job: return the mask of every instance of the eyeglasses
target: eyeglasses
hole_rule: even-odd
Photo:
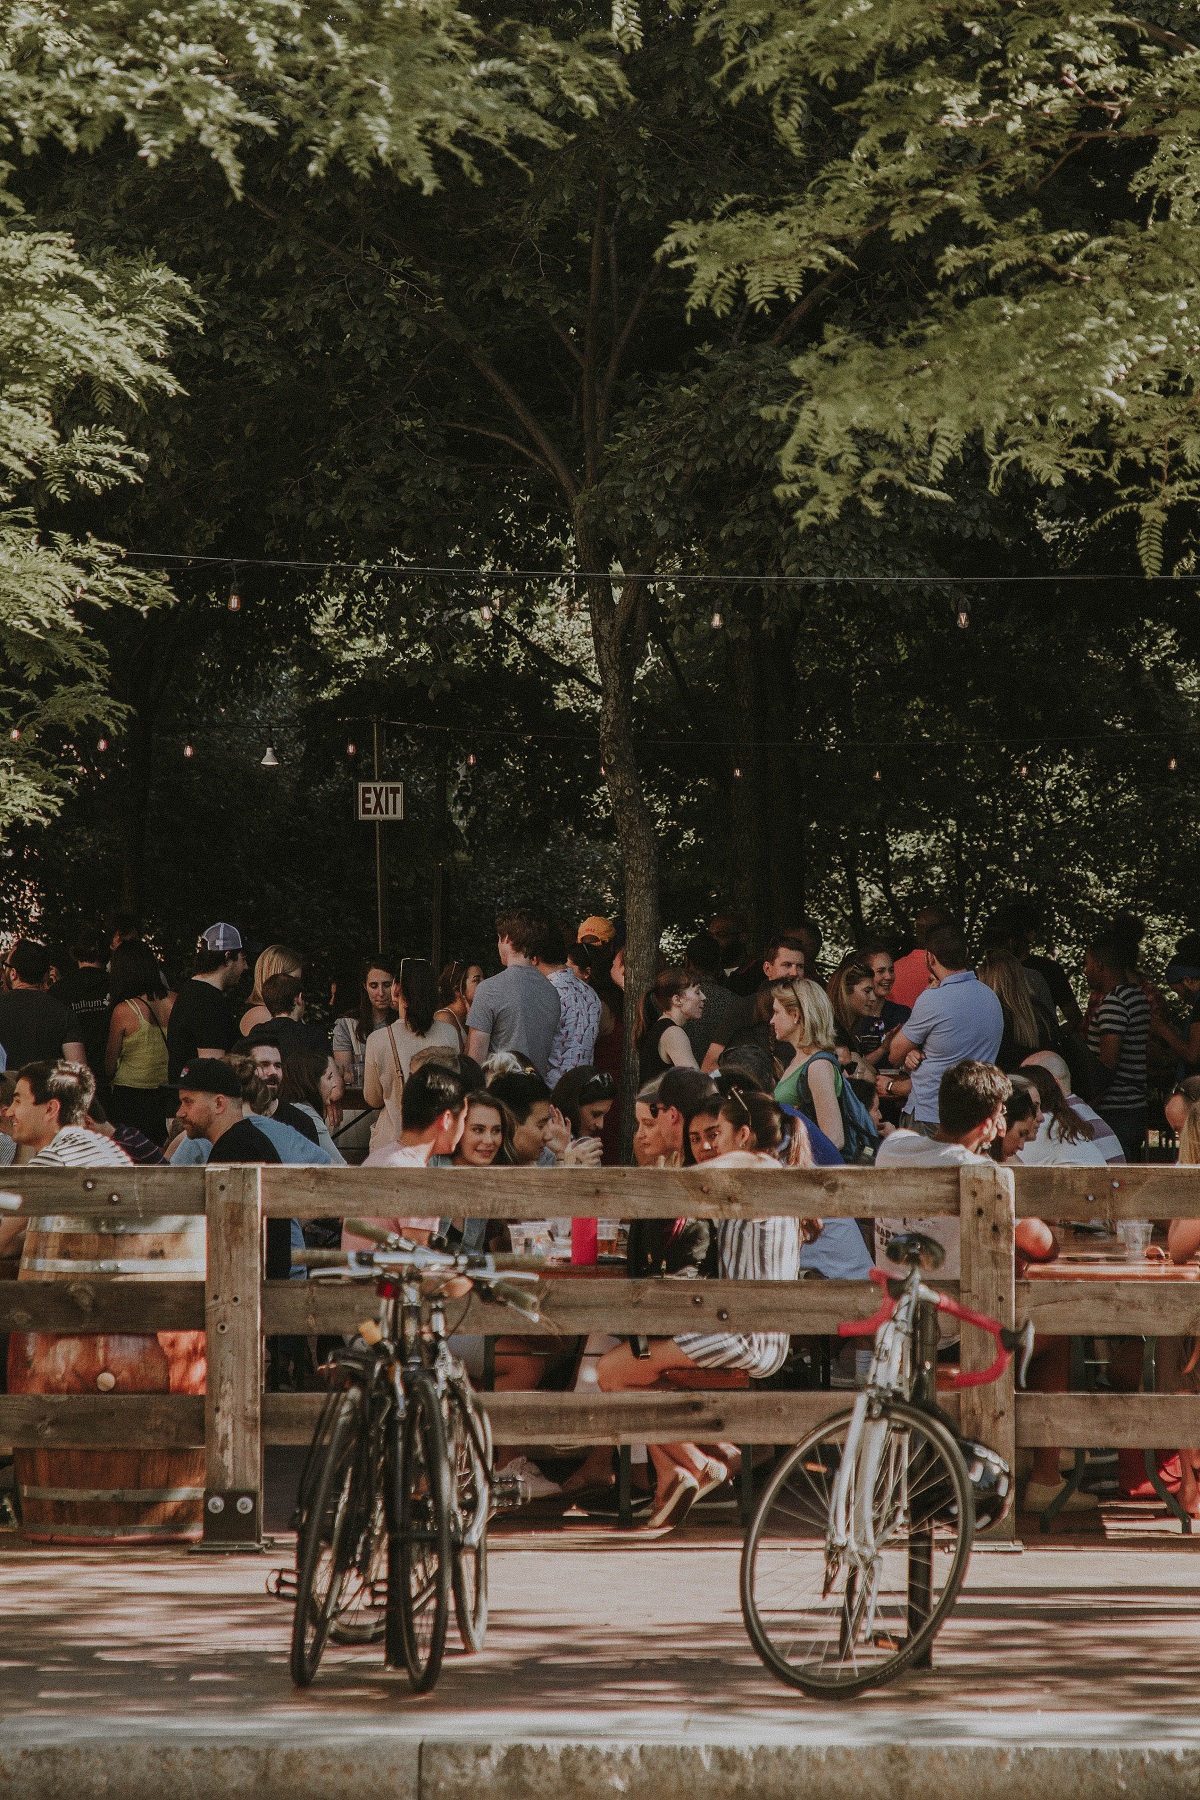
[[[586,1081],[580,1092],[579,1105],[593,1104],[603,1100],[615,1098],[616,1086],[613,1076],[605,1072],[598,1072]],[[653,1110],[656,1116],[657,1105]]]

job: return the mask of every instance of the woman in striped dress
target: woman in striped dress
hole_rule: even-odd
[[[781,1368],[790,1346],[788,1333],[742,1333],[726,1330],[650,1340],[648,1355],[639,1357],[628,1342],[606,1353],[597,1366],[598,1386],[607,1391],[651,1388],[670,1370],[731,1369],[745,1371],[753,1379],[763,1379]],[[722,1220],[718,1233],[719,1277],[728,1280],[798,1280],[801,1225],[796,1217]],[[771,1152],[781,1140],[781,1111],[765,1093],[733,1091],[721,1104],[712,1134],[715,1155],[705,1160],[708,1167],[781,1169]],[[727,1479],[728,1467],[693,1444],[649,1445],[657,1476],[655,1504],[647,1524],[656,1527],[678,1524],[694,1502]]]

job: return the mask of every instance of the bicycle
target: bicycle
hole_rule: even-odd
[[[447,1343],[444,1287],[457,1277],[536,1322],[537,1303],[511,1283],[539,1279],[536,1273],[509,1270],[501,1278],[490,1255],[437,1252],[379,1232],[362,1221],[349,1221],[357,1233],[378,1239],[385,1248],[351,1253],[348,1268],[316,1273],[314,1279],[374,1280],[380,1300],[378,1319],[363,1322],[357,1343],[336,1348],[329,1364],[333,1381],[314,1434],[299,1485],[294,1613],[290,1660],[293,1683],[310,1686],[328,1640],[349,1645],[383,1641],[386,1664],[405,1667],[414,1690],[425,1693],[435,1684],[444,1655],[451,1597],[464,1650],[481,1649],[487,1624],[487,1525],[495,1487],[490,1426],[476,1405],[466,1371]]]
[[[945,1250],[932,1238],[911,1231],[889,1241],[888,1260],[909,1265],[902,1279],[872,1269],[870,1278],[888,1291],[873,1318],[841,1324],[840,1336],[874,1334],[874,1351],[865,1388],[850,1408],[826,1420],[785,1456],[767,1483],[747,1532],[740,1567],[741,1606],[747,1630],[760,1659],[783,1681],[814,1697],[847,1697],[892,1679],[908,1666],[928,1666],[932,1642],[959,1594],[978,1523],[983,1529],[1002,1520],[1012,1499],[1012,1471],[992,1449],[961,1438],[935,1401],[939,1313],[989,1331],[997,1343],[997,1357],[985,1371],[958,1375],[951,1385],[960,1389],[996,1380],[1019,1351],[1018,1380],[1022,1386],[1033,1346],[1032,1325],[1012,1331],[923,1284],[920,1271],[940,1268]]]

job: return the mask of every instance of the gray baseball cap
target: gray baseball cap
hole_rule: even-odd
[[[227,923],[219,922],[212,925],[201,934],[200,946],[212,951],[225,952],[241,951],[244,947],[241,935],[236,927]]]

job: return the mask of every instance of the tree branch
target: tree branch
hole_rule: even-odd
[[[557,479],[554,469],[535,451],[515,438],[495,430],[463,423],[451,422],[444,429],[480,436],[501,442],[529,460],[555,480]]]
[[[769,341],[773,347],[780,348],[795,329],[815,306],[831,292],[837,282],[838,276],[830,275],[823,279],[817,286],[795,303],[783,320],[770,337]]]
[[[651,271],[634,300],[610,352],[600,392],[598,411],[598,432],[601,442],[606,438],[611,407],[611,400],[623,357],[656,282],[659,272],[656,266]]]
[[[584,674],[561,661],[521,630],[497,613],[493,613],[493,623],[517,640],[539,661],[552,669],[564,678],[582,686],[598,696],[602,691],[600,685]]]
[[[601,172],[592,227],[589,290],[585,330],[583,377],[583,421],[586,479],[588,487],[594,486],[598,478],[600,457],[599,452],[597,385],[596,372],[598,353],[599,316],[604,265],[604,246],[608,191],[608,173],[606,169]]]

